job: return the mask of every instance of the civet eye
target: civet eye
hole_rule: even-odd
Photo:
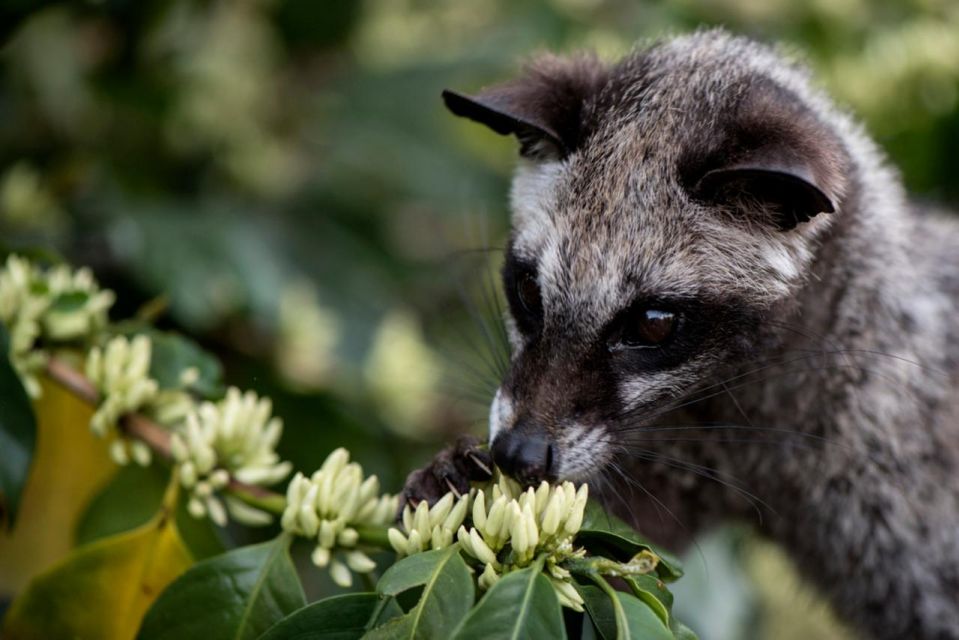
[[[614,347],[631,349],[636,348],[654,348],[664,345],[675,333],[679,320],[679,316],[675,312],[652,308],[644,308],[631,313],[624,320],[614,339]]]
[[[527,313],[533,316],[539,315],[542,305],[540,290],[534,274],[528,272],[520,276],[516,286],[517,296],[522,306]]]

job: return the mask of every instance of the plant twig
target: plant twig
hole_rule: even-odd
[[[164,427],[142,414],[131,413],[122,418],[121,427],[126,433],[142,441],[159,455],[168,460],[172,457],[170,432]],[[60,359],[50,358],[47,364],[47,373],[48,377],[84,401],[95,406],[99,401],[99,394],[93,384],[81,373]],[[285,497],[281,494],[231,478],[227,489],[235,497],[252,506],[277,514],[281,513],[285,507]]]

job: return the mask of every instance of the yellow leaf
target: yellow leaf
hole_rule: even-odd
[[[0,594],[11,595],[20,591],[31,578],[64,557],[74,547],[74,533],[79,518],[90,501],[116,471],[116,465],[109,460],[106,442],[92,434],[88,426],[92,413],[91,407],[56,384],[44,381],[42,398],[35,405],[38,428],[36,450],[15,527],[11,532],[0,532]]]
[[[48,640],[56,638],[70,638],[100,640],[129,640],[135,637],[141,621],[150,605],[167,585],[190,566],[192,561],[175,527],[175,520],[164,511],[160,515],[141,527],[125,533],[103,539],[76,550],[61,563],[35,579],[13,603],[5,621],[2,637],[7,640]]]

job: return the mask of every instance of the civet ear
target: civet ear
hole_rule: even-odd
[[[835,133],[822,124],[799,99],[781,88],[759,81],[750,86],[736,107],[721,123],[714,148],[689,163],[693,168],[687,168],[687,183],[694,198],[726,207],[783,231],[789,231],[823,213],[834,213],[838,208],[845,182],[846,155]]]
[[[792,158],[781,150],[767,149],[719,168],[708,171],[700,179],[695,188],[698,197],[713,202],[722,202],[746,207],[757,206],[763,207],[773,223],[782,231],[791,230],[801,223],[807,222],[820,213],[833,213],[837,206],[818,183],[811,167],[800,160]]]
[[[447,108],[455,115],[468,118],[485,125],[500,135],[514,135],[520,142],[522,155],[532,158],[563,158],[575,150],[581,142],[584,129],[584,107],[606,82],[607,68],[593,56],[582,55],[573,57],[543,56],[531,63],[520,77],[504,83],[488,87],[471,96],[445,89],[442,95]]]

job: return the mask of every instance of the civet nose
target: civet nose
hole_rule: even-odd
[[[508,475],[524,485],[532,485],[551,478],[554,474],[555,458],[553,445],[542,435],[526,433],[517,428],[498,434],[492,445],[492,456],[496,465]]]

